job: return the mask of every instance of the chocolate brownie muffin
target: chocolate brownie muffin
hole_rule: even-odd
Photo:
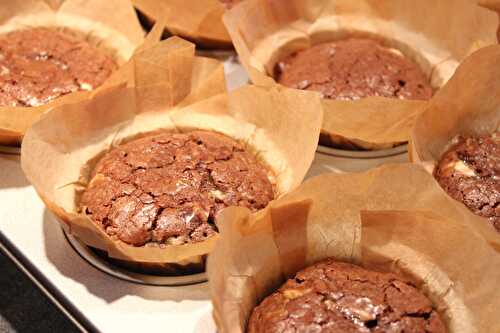
[[[343,40],[319,44],[290,55],[276,65],[275,72],[275,78],[279,83],[292,88],[316,91],[321,92],[324,98],[344,100],[354,100],[371,96],[377,96],[406,99],[418,99],[423,100],[430,99],[433,93],[429,81],[419,66],[403,56],[397,51],[384,47],[374,40],[358,38],[350,38]]]
[[[11,32],[0,36],[0,106],[19,106],[30,107],[42,105],[62,95],[81,90],[91,90],[102,84],[117,67],[114,59],[85,41],[70,34],[48,28],[34,28]]]
[[[463,136],[458,137],[442,157],[434,171],[434,175],[436,179],[447,193],[455,199],[462,202],[472,211],[476,214],[490,219],[496,229],[500,232],[500,133],[496,132],[491,135],[487,135],[474,137],[470,136],[465,137]]]
[[[337,332],[341,333],[354,332],[366,333],[371,332],[418,332],[435,333],[447,331],[441,319],[429,300],[408,281],[391,273],[381,273],[364,269],[355,265],[326,260],[305,269],[296,274],[295,278],[289,280],[276,292],[267,297],[254,309],[248,324],[247,333],[298,332]]]
[[[97,164],[91,176],[91,180],[81,199],[81,205],[85,213],[109,235],[135,246],[142,246],[148,243],[156,243],[160,245],[176,245],[203,241],[216,233],[214,220],[218,212],[227,206],[244,206],[254,211],[264,208],[274,197],[274,192],[271,173],[259,163],[254,155],[246,151],[243,145],[228,137],[213,132],[201,131],[194,131],[189,133],[177,134],[170,133],[154,135],[131,141],[108,152]]]

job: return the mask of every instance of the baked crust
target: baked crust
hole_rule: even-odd
[[[355,100],[371,96],[406,99],[426,100],[432,98],[432,89],[429,81],[418,65],[394,50],[384,47],[374,40],[359,38],[351,38],[343,40],[318,44],[290,55],[277,64],[275,70],[275,77],[280,84],[297,89],[317,91],[321,93],[324,98],[342,100]]]
[[[243,145],[228,137],[213,132],[195,131],[183,134],[168,133],[150,136],[129,142],[110,151],[98,162],[93,172],[91,181],[81,198],[82,210],[111,237],[135,246],[143,246],[149,243],[153,243],[159,246],[178,245],[201,242],[213,236],[217,231],[214,221],[218,212],[227,206],[244,206],[254,211],[264,208],[274,197],[274,191],[268,170],[258,162],[255,156],[244,149]]]
[[[117,67],[115,60],[109,55],[69,32],[65,32],[50,28],[32,28],[30,29],[14,31],[0,36],[0,106],[19,107],[36,107],[47,103],[56,98],[73,92],[91,90],[101,85]]]
[[[475,136],[458,136],[443,156],[434,170],[434,176],[439,183],[450,196],[466,205],[471,211],[480,216],[488,218],[493,224],[497,231],[500,232],[500,133],[496,132],[491,135]]]
[[[447,331],[442,321],[429,300],[408,281],[394,274],[371,271],[348,263],[341,263],[330,259],[311,266],[297,273],[295,277],[289,280],[277,291],[264,299],[254,310],[249,321],[247,333],[299,332],[420,332],[439,333]]]

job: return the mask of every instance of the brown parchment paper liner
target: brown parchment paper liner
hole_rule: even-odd
[[[237,207],[228,208],[221,213],[218,220],[220,237],[208,260],[208,272],[215,317],[219,332],[243,332],[252,308],[300,269],[327,258],[356,263],[371,269],[396,272],[412,279],[433,301],[452,333],[497,332],[500,328],[497,311],[500,305],[500,291],[497,285],[500,272],[500,258],[477,230],[469,227],[477,218],[467,210],[453,204],[422,167],[410,164],[385,165],[364,173],[344,174],[327,174],[308,180],[296,190],[269,205],[265,210],[253,215],[246,209]]]
[[[478,0],[479,5],[485,8],[487,8],[494,11],[498,14],[500,20],[500,1],[498,0]],[[497,30],[497,38],[500,43],[500,25]]]
[[[164,19],[166,29],[169,33],[186,38],[203,46],[211,48],[232,48],[231,39],[222,21],[222,17],[225,10],[224,5],[218,0],[132,0],[132,2],[139,12],[143,14],[149,24],[156,22],[161,18]]]
[[[110,257],[122,260],[147,263],[198,263],[211,249],[217,237],[201,243],[163,247],[153,246],[135,247],[112,239],[86,216],[78,213],[78,203],[79,195],[89,180],[89,175],[98,158],[112,147],[141,135],[161,130],[178,131],[201,129],[217,131],[244,142],[275,174],[277,194],[280,195],[300,185],[313,159],[321,124],[320,98],[315,94],[293,91],[278,91],[273,88],[244,87],[229,94],[225,93],[223,65],[215,60],[194,56],[194,45],[174,36],[173,38],[137,53],[128,66],[127,83],[96,92],[88,93],[89,97],[83,101],[58,107],[44,115],[27,133],[22,146],[22,167],[26,175],[50,210],[56,214],[84,244],[107,251]]]
[[[474,135],[489,134],[500,128],[500,69],[498,65],[500,61],[500,44],[479,50],[470,56],[461,64],[452,78],[431,100],[417,119],[412,134],[410,146],[410,161],[423,164],[431,173],[452,140],[458,135]],[[491,223],[482,222],[493,230]],[[463,205],[457,201],[457,205]],[[500,241],[500,235],[497,236]]]
[[[273,84],[274,64],[289,54],[314,44],[344,38],[348,36],[366,36],[378,39],[386,46],[397,49],[420,66],[430,79],[432,86],[437,90],[448,80],[462,59],[478,48],[496,43],[496,32],[499,22],[497,15],[487,9],[475,5],[475,1],[465,0],[422,1],[404,0],[390,0],[386,1],[368,0],[353,1],[349,0],[248,0],[239,4],[225,14],[224,21],[240,58],[254,83]],[[389,148],[409,140],[411,128],[419,108],[424,102],[372,97],[357,101],[340,101],[324,99],[324,122],[322,128],[322,144],[346,148],[377,149]]]
[[[0,35],[11,31],[35,27],[55,27],[59,29],[67,29],[83,35],[90,43],[96,45],[112,54],[115,58],[119,65],[123,65],[132,55],[137,46],[143,42],[144,34],[133,8],[128,0],[88,0],[84,1],[76,0],[3,0],[0,11]],[[0,107],[0,145],[19,145],[27,128],[45,112],[56,105],[64,103],[67,96],[63,96],[45,105],[38,107]]]

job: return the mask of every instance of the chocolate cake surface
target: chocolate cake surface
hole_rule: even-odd
[[[447,193],[455,199],[463,203],[472,211],[476,214],[490,219],[497,231],[500,231],[500,133],[496,132],[491,135],[486,135],[474,137],[470,136],[460,136],[456,140],[444,154],[435,169],[434,174],[436,179]]]
[[[0,106],[17,106],[32,107],[44,104],[60,96],[77,91],[94,89],[103,83],[118,66],[112,57],[83,40],[68,33],[49,28],[33,28],[24,30],[14,31],[0,36]]]
[[[182,244],[203,241],[216,233],[214,222],[215,217],[220,210],[229,206],[244,206],[254,211],[265,207],[274,197],[272,175],[264,166],[259,163],[254,155],[246,151],[242,144],[224,135],[206,131],[195,131],[181,134],[167,133],[144,137],[119,146],[106,154],[97,164],[91,176],[91,181],[81,198],[81,206],[94,222],[101,226],[111,236],[136,246],[141,246],[147,243],[170,244]]]
[[[275,70],[275,78],[279,83],[292,88],[316,91],[321,92],[324,98],[346,100],[354,100],[371,96],[376,96],[405,99],[418,99],[423,100],[430,99],[433,93],[429,81],[419,66],[396,51],[385,47],[374,40],[359,38],[351,38],[343,40],[318,44],[290,55],[277,64]]]
[[[429,300],[408,281],[394,274],[371,271],[351,264],[336,262],[330,259],[311,266],[297,273],[295,278],[289,280],[277,291],[264,299],[253,311],[247,329],[247,333],[306,332],[338,333],[357,332],[363,333],[376,332],[415,332],[428,333],[447,332],[445,326]]]

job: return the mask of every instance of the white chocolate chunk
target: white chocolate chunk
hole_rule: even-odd
[[[473,177],[476,176],[475,171],[467,165],[462,161],[458,161],[456,162],[455,162],[453,167],[455,171],[463,174],[467,176]]]
[[[283,291],[283,293],[284,297],[291,300],[302,296],[311,291],[308,289],[303,290],[297,289],[287,289]]]

